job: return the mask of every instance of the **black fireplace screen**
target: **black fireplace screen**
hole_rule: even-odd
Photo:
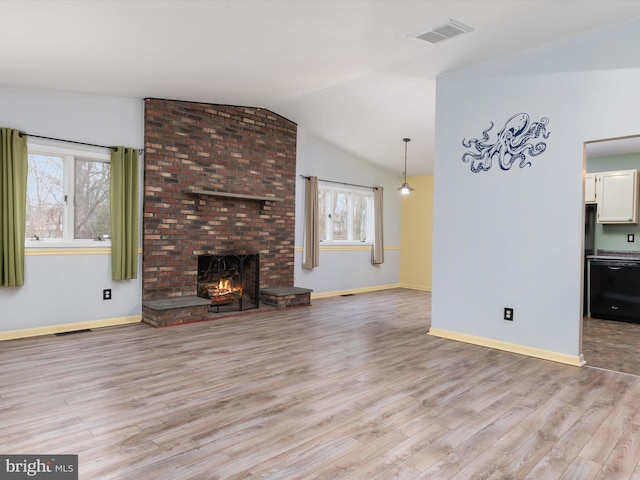
[[[259,307],[259,254],[230,254],[228,255],[198,255],[198,267],[197,286],[198,296],[212,300],[209,310],[218,313],[222,312],[241,311]]]

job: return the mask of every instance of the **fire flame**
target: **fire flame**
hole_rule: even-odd
[[[234,286],[229,279],[220,279],[217,284],[207,284],[210,296],[220,296],[227,295],[231,293],[237,293],[242,296],[242,286]]]

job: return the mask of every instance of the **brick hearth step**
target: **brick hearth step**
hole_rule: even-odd
[[[211,303],[209,299],[196,296],[181,296],[155,300],[148,300],[143,302],[143,305],[155,310],[164,310],[205,305],[209,305]]]
[[[262,303],[280,308],[285,308],[297,306],[303,306],[310,305],[310,293],[314,290],[298,287],[277,287],[275,288],[269,288],[260,290],[260,298]]]
[[[155,327],[161,327],[165,326],[176,325],[198,321],[206,320],[210,303],[210,300],[196,296],[183,296],[179,297],[173,297],[154,300],[147,300],[143,301],[143,322],[147,323]]]

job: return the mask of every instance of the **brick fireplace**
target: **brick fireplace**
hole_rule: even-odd
[[[295,175],[296,167],[296,124],[265,109],[157,99],[145,99],[145,137],[143,223],[143,321],[158,326],[204,320],[212,315],[198,299],[198,256],[234,255],[238,252],[253,252],[259,259],[259,289],[292,287],[294,270]],[[165,312],[158,305],[171,305],[182,310]],[[190,308],[192,314],[185,314],[184,308]]]

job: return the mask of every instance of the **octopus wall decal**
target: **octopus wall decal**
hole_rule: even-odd
[[[475,173],[489,170],[492,166],[493,161],[497,160],[501,170],[509,170],[515,162],[519,161],[520,168],[531,165],[531,161],[527,158],[542,154],[546,149],[546,142],[540,141],[535,143],[531,141],[540,137],[547,139],[551,133],[545,129],[550,120],[543,116],[539,122],[531,122],[528,113],[518,113],[509,118],[502,129],[497,134],[497,138],[494,142],[490,143],[489,131],[495,126],[493,122],[483,133],[481,139],[472,138],[468,140],[462,139],[462,145],[468,149],[474,149],[463,154],[462,161],[470,164],[471,171]]]

